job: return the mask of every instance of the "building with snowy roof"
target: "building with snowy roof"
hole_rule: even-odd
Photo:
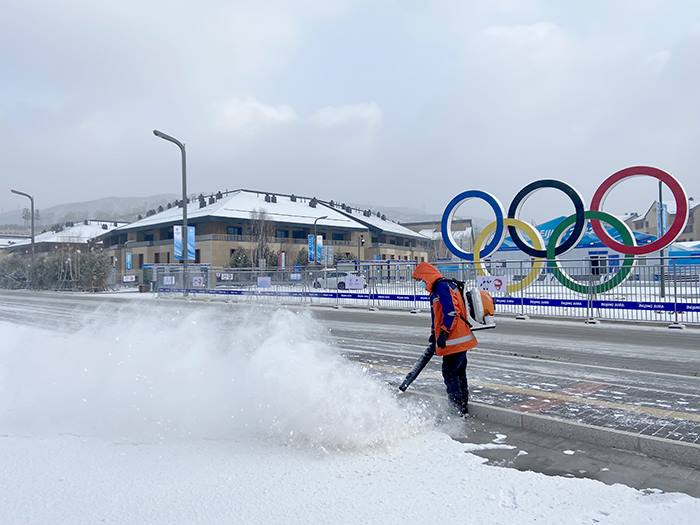
[[[451,254],[442,239],[441,224],[441,219],[437,219],[432,221],[403,222],[402,225],[421,234],[423,236],[431,240],[431,250],[430,255],[432,260],[451,258]],[[470,252],[473,250],[474,238],[472,219],[456,218],[452,222],[452,235],[453,239],[460,249]]]
[[[425,260],[428,256],[426,248],[420,244],[424,237],[382,217],[357,217],[361,214],[315,198],[259,191],[240,189],[191,199],[187,205],[188,225],[195,228],[195,262],[218,267],[227,267],[236,250],[243,250],[253,263],[258,256],[261,244],[272,254],[283,254],[287,265],[306,260],[308,236],[315,233],[323,238],[323,243],[336,259],[394,259],[400,253],[405,260]],[[118,228],[102,236],[104,248],[114,257],[115,265],[123,273],[130,271],[138,272],[145,264],[164,264],[177,262],[174,256],[174,226],[182,224],[181,202],[175,202],[160,211],[152,210],[146,217]]]
[[[86,249],[90,246],[97,243],[96,239],[104,234],[127,224],[126,222],[121,222],[85,219],[85,221],[67,223],[35,235],[35,253],[50,252],[59,249]],[[29,253],[31,249],[31,237],[23,237],[1,248],[10,253]]]
[[[30,239],[30,237],[26,235],[21,235],[0,233],[0,249],[9,247],[21,242],[27,239]]]
[[[635,214],[624,220],[632,230],[649,234],[654,235],[658,234],[658,201],[654,201],[643,215],[639,215]],[[700,204],[693,205],[694,200],[691,198],[689,203],[688,218],[685,228],[679,235],[678,240],[680,242],[700,241]],[[665,229],[667,230],[672,222],[675,218],[675,210],[671,209],[667,209],[668,205],[664,203],[665,215]]]

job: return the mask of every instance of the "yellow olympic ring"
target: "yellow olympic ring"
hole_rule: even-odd
[[[511,283],[507,285],[506,289],[509,294],[522,290],[532,284],[539,276],[544,266],[545,258],[533,258],[530,271],[523,279],[516,283]],[[544,242],[538,230],[528,223],[518,219],[506,218],[503,221],[505,226],[512,226],[521,230],[527,235],[535,249],[540,250],[544,250]],[[478,275],[489,275],[480,258],[480,251],[482,246],[486,240],[494,231],[497,223],[494,220],[485,227],[476,239],[473,251],[474,255],[474,263],[475,269]]]

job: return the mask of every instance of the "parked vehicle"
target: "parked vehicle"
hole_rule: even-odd
[[[344,272],[332,270],[333,271],[324,271],[322,275],[313,282],[314,288],[326,288],[343,290],[348,289],[363,289],[367,287],[367,283],[364,275],[356,272]]]

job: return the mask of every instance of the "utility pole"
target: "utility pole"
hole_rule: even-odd
[[[662,190],[663,188],[662,183],[659,179],[658,186],[658,202],[659,202],[657,210],[657,235],[659,239],[664,235],[665,226],[664,222],[665,217],[663,205],[663,199]],[[663,247],[660,251],[660,297],[664,299],[666,295],[665,290],[665,263],[664,259],[665,251]]]

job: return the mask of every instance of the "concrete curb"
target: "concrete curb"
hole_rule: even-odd
[[[575,422],[478,403],[469,402],[469,413],[477,418],[506,425],[565,438],[577,440],[601,446],[606,446],[625,450],[638,452],[649,456],[669,460],[691,466],[700,468],[700,445],[665,439]]]

